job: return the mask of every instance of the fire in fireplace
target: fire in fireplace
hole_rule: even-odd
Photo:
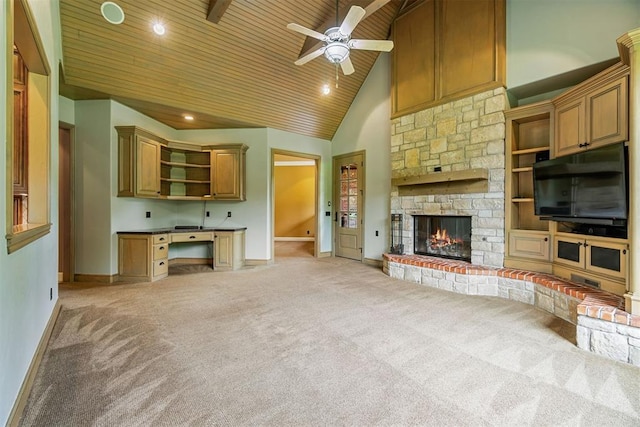
[[[469,261],[471,260],[471,216],[444,216],[414,215],[414,253],[417,254]]]

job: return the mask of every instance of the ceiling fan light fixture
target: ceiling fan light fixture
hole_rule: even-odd
[[[338,42],[332,42],[327,45],[324,52],[325,57],[332,63],[337,64],[342,63],[349,55],[350,49],[346,43]]]

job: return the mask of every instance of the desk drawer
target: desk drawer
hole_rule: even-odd
[[[172,242],[183,242],[204,241],[213,241],[213,232],[193,232],[191,233],[175,233],[171,235]]]
[[[154,245],[153,248],[153,261],[158,260],[165,259],[165,261],[168,257],[168,243],[164,243],[166,244]]]
[[[167,234],[160,234],[156,235],[153,235],[153,242],[154,246],[156,244],[164,243],[168,244],[169,242],[169,238]]]
[[[167,258],[162,260],[154,261],[153,266],[153,275],[154,277],[158,276],[167,275],[168,273],[168,262]]]

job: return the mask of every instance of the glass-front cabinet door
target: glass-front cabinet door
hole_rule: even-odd
[[[336,212],[336,218],[335,252],[336,256],[345,257],[358,260],[362,259],[361,241],[363,194],[363,154],[334,157],[334,176]]]

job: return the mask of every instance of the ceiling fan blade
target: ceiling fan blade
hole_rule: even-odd
[[[365,50],[380,51],[388,52],[392,50],[394,46],[393,41],[385,40],[371,40],[353,39],[348,42],[350,48],[361,50]]]
[[[325,35],[313,30],[309,29],[298,24],[292,23],[291,23],[287,25],[288,29],[301,33],[310,37],[312,37],[322,41],[326,41],[326,37]]]
[[[344,61],[340,63],[341,68],[344,75],[349,75],[355,72],[352,62],[348,56]]]
[[[374,13],[379,9],[386,5],[391,0],[373,0],[369,5],[365,7],[366,15],[364,16],[368,16]]]
[[[323,54],[326,48],[324,45],[323,47],[311,52],[308,54],[300,58],[293,63],[296,65],[302,65],[310,61]]]
[[[339,31],[341,34],[346,36],[351,34],[353,30],[363,17],[366,13],[362,7],[356,6],[352,6],[346,16],[339,29]]]

